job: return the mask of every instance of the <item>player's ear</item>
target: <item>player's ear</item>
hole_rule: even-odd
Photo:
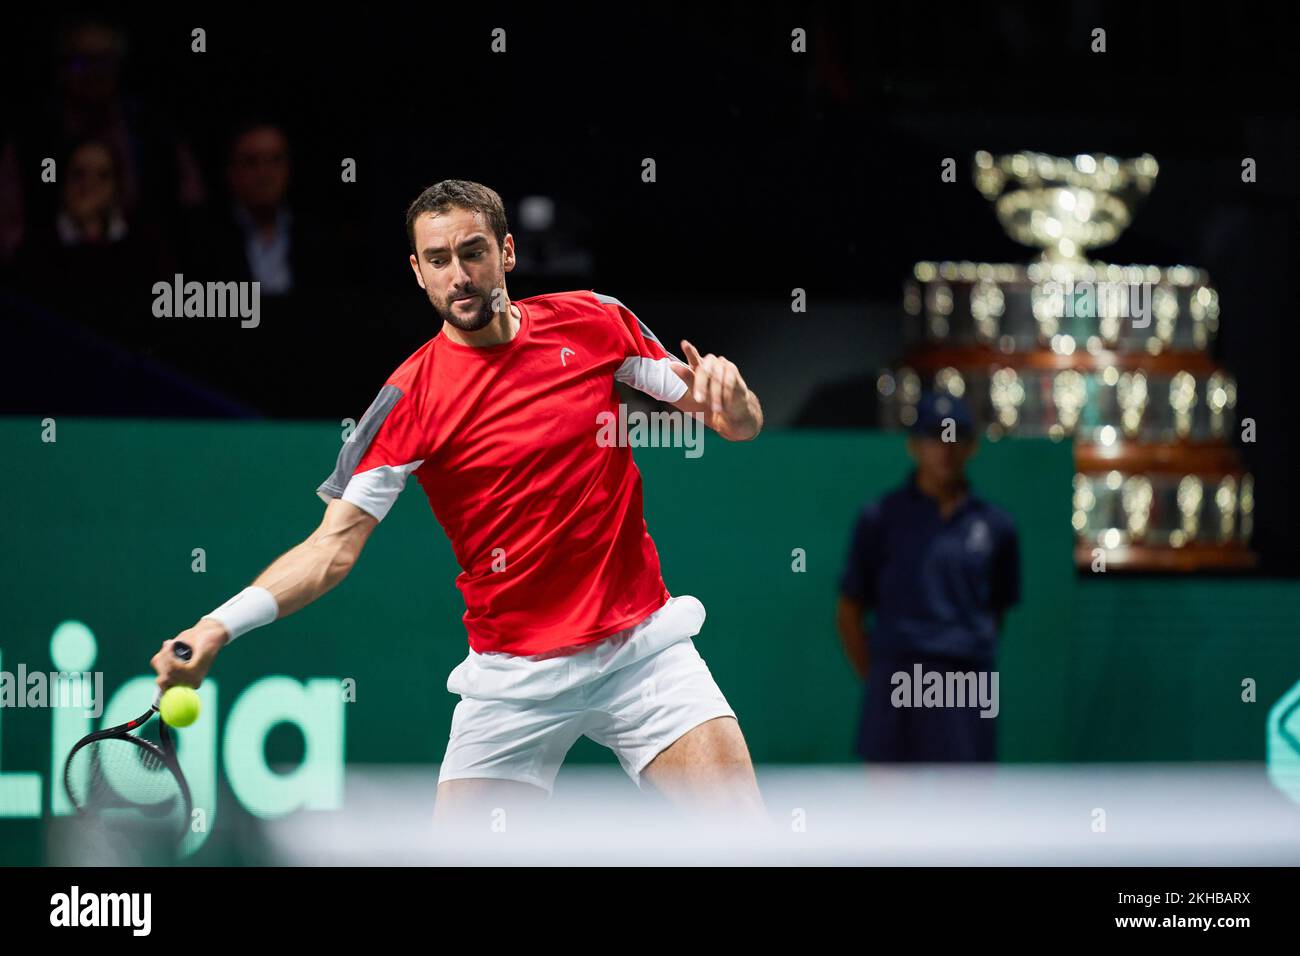
[[[507,272],[512,271],[516,264],[516,260],[513,235],[508,232],[503,241],[503,269]]]
[[[417,282],[421,288],[427,291],[424,281],[419,268],[419,264],[415,255],[411,254],[409,257],[409,261],[416,278]]]

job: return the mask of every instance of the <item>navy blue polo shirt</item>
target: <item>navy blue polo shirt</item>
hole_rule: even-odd
[[[917,489],[914,472],[903,486],[863,509],[855,527],[840,587],[842,594],[876,610],[876,621],[869,635],[870,651],[884,655],[920,653],[991,662],[996,654],[998,612],[1020,601],[1018,536],[1011,515],[971,494],[946,520],[941,517],[937,501]]]

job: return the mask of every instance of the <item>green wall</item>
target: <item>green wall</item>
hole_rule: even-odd
[[[328,425],[58,420],[56,442],[44,442],[38,420],[0,418],[0,438],[8,453],[0,475],[6,506],[0,561],[7,592],[0,636],[0,668],[50,669],[50,634],[64,620],[82,621],[94,632],[107,690],[144,673],[157,645],[224,600],[315,527],[323,507],[313,490],[332,468],[342,434]],[[1300,582],[1251,579],[1077,577],[1071,563],[1069,448],[1046,440],[987,442],[971,465],[978,492],[1013,513],[1021,529],[1024,602],[1007,619],[1001,662],[1001,758],[1008,761],[1140,760],[1263,760],[1266,708],[1300,677]],[[856,510],[900,481],[908,468],[901,436],[871,433],[791,432],[736,446],[710,436],[698,460],[673,449],[638,449],[648,520],[671,592],[699,596],[709,615],[696,644],[733,705],[757,762],[846,761],[861,693],[840,651],[832,623],[837,579]],[[266,677],[355,679],[356,701],[342,706],[348,762],[438,762],[456,699],[445,691],[446,674],[467,653],[452,553],[414,480],[371,540],[351,577],[315,605],[231,644],[214,668],[219,726],[246,687]],[[43,812],[49,812],[50,712],[7,708],[0,713],[0,774],[42,773]],[[296,760],[302,738],[276,731],[267,738],[267,761]],[[612,755],[584,739],[569,759],[614,763]],[[0,820],[0,835],[37,833],[38,821]],[[1259,681],[1259,704],[1242,704],[1239,689],[1245,676]],[[0,859],[38,855],[20,836]],[[206,551],[206,572],[191,570],[195,547]],[[806,573],[791,571],[797,547],[806,553]]]

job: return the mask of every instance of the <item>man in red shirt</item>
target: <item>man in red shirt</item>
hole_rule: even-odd
[[[703,422],[728,440],[751,440],[762,429],[762,408],[733,363],[682,341],[685,363],[668,351],[621,301],[589,290],[510,301],[504,279],[516,260],[499,195],[478,183],[449,179],[425,190],[406,213],[411,268],[444,327],[392,373],[340,452],[333,472],[316,490],[327,505],[322,524],[307,540],[282,556],[242,592],[176,636],[196,649],[190,663],[175,660],[166,641],[153,660],[160,687],[200,684],[220,648],[242,633],[304,607],[343,579],[413,473],[422,487],[459,563],[470,654],[448,677],[448,691],[460,694],[439,779],[435,818],[549,795],[564,754],[583,734],[612,749],[638,787],[645,781],[681,804],[703,803],[762,818],[762,802],[739,723],[691,641],[704,622],[704,609],[695,597],[668,594],[643,516],[641,479],[627,444],[600,439],[618,408],[616,380],[672,405],[685,427]]]

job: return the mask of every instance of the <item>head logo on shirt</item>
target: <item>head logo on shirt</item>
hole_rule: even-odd
[[[567,366],[566,356],[576,354],[572,349],[565,347],[560,350],[560,355],[562,366]]]

